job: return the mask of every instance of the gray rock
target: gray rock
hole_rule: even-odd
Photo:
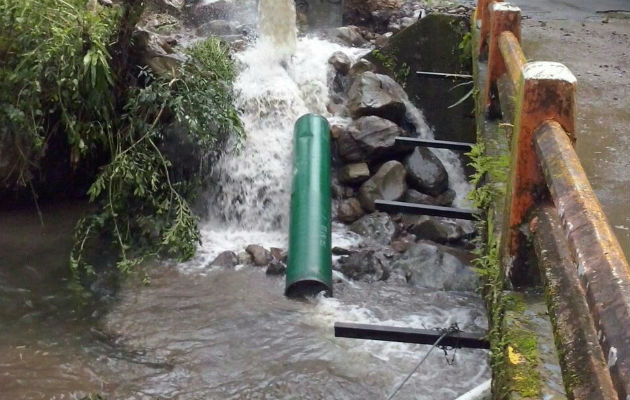
[[[333,247],[331,251],[333,255],[339,255],[337,256],[348,255],[353,254],[355,251],[339,247]]]
[[[339,261],[337,268],[348,278],[356,280],[362,279],[371,280],[387,280],[390,274],[387,261],[378,253],[374,250],[363,250],[341,258]]]
[[[390,159],[396,155],[409,152],[409,148],[402,146],[397,146],[395,139],[398,136],[407,136],[407,132],[391,121],[377,116],[366,116],[360,118],[352,123],[348,128],[347,132],[352,138],[358,147],[361,159],[371,162],[386,159]],[[340,147],[339,152],[342,159],[345,153]],[[356,153],[355,147],[349,147]]]
[[[416,286],[440,290],[467,291],[475,291],[478,287],[478,278],[471,268],[463,263],[458,258],[451,254],[443,252],[438,245],[428,242],[421,242],[412,246],[397,260],[392,265],[392,269],[400,269],[404,272],[408,282]]]
[[[368,71],[374,72],[375,68],[374,64],[367,60],[362,58],[355,62],[351,67],[349,71],[349,76],[354,77]]]
[[[186,58],[183,54],[175,52],[169,43],[167,38],[161,36],[143,29],[137,28],[133,34],[133,46],[131,50],[131,56],[138,65],[150,67],[154,74],[162,77],[167,76],[171,77],[173,73],[177,74],[181,65],[185,62]]]
[[[258,266],[264,266],[268,264],[272,261],[271,253],[260,245],[252,245],[247,246],[246,251],[248,253],[252,256],[253,263]]]
[[[274,261],[279,261],[285,263],[287,262],[287,253],[285,250],[278,248],[274,247],[270,248],[270,254]]]
[[[185,0],[155,0],[155,2],[158,6],[159,7],[170,9],[177,11],[181,11],[185,4]]]
[[[383,245],[389,245],[396,232],[396,227],[389,214],[382,212],[376,212],[365,216],[350,225],[349,230]]]
[[[238,264],[245,265],[251,264],[253,260],[251,255],[245,251],[242,251],[237,254],[238,262]]]
[[[364,210],[363,210],[359,201],[355,198],[352,198],[341,201],[337,210],[337,217],[340,221],[348,223],[354,222],[365,214]]]
[[[453,221],[436,217],[432,217],[424,215],[419,216],[407,215],[403,215],[403,223],[408,231],[413,234],[419,239],[428,240],[440,243],[450,243],[460,241],[465,233],[461,226]]]
[[[438,196],[432,196],[418,191],[414,189],[408,189],[403,198],[403,201],[412,203],[421,204],[441,206],[451,206],[456,194],[452,189],[448,189],[444,192]]]
[[[362,206],[365,210],[370,212],[375,210],[374,201],[378,199],[389,200],[399,200],[404,194],[407,188],[405,179],[406,175],[405,169],[401,163],[397,161],[388,161],[381,166],[375,175],[362,184],[359,190],[359,199]]]
[[[337,71],[342,74],[346,74],[348,73],[352,63],[351,59],[344,53],[340,51],[334,52],[328,61],[335,69]]]
[[[209,265],[210,266],[233,267],[239,264],[239,260],[237,256],[234,252],[230,251],[224,251],[217,256]]]
[[[406,95],[401,86],[388,76],[367,71],[357,76],[354,80],[348,94],[348,108],[352,117],[357,118],[369,115],[376,115],[390,120],[396,123],[401,123],[405,114],[406,109],[404,102]]]
[[[367,45],[368,41],[362,35],[359,28],[355,26],[345,26],[343,27],[335,28],[329,31],[329,35],[332,40],[337,42],[343,44],[356,47],[361,47]]]
[[[365,161],[363,152],[359,145],[348,130],[341,132],[341,133],[337,140],[337,148],[339,156],[346,162],[356,163]]]
[[[365,163],[355,163],[349,164],[341,168],[338,174],[338,178],[340,182],[348,184],[353,184],[360,183],[366,180],[370,177],[370,173],[368,165]]]
[[[189,16],[192,22],[200,24],[207,21],[215,19],[221,19],[228,20],[235,14],[236,2],[225,0],[220,0],[212,3],[200,2],[194,6]]]
[[[198,36],[202,36],[219,35],[217,36],[233,35],[238,32],[239,25],[231,21],[223,20],[220,19],[207,22],[198,27],[196,32]]]
[[[421,147],[416,147],[411,155],[405,158],[405,166],[407,170],[407,180],[412,187],[422,192],[435,196],[439,195],[448,189],[448,175],[441,161],[428,149]]]
[[[335,140],[339,139],[340,136],[345,132],[346,132],[346,126],[341,125],[337,124],[333,124],[331,127],[331,138]]]
[[[266,270],[266,274],[275,276],[278,275],[282,275],[286,273],[286,266],[284,262],[277,261],[273,261],[269,265]]]

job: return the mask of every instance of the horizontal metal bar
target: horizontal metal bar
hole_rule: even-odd
[[[361,324],[340,322],[336,322],[334,326],[335,337],[351,338],[360,339],[407,343],[431,345],[444,333],[438,330],[429,330],[386,326]],[[461,332],[446,336],[441,341],[440,345],[460,348],[483,349],[489,349],[489,342],[484,335]]]
[[[472,79],[473,77],[472,75],[462,74],[442,73],[436,72],[420,71],[416,71],[417,76],[418,75],[423,75],[433,77],[444,78],[465,79]]]
[[[434,140],[416,138],[404,137],[396,137],[396,144],[407,144],[417,146],[427,147],[434,148],[440,148],[453,150],[466,151],[470,151],[474,145],[473,143],[459,142],[450,141]]]
[[[474,210],[428,205],[403,202],[382,200],[375,200],[374,204],[377,210],[393,213],[399,212],[409,214],[433,216],[469,220],[475,220],[476,211]]]

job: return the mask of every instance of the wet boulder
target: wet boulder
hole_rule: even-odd
[[[383,245],[389,245],[396,232],[396,226],[389,215],[389,214],[382,212],[376,212],[364,216],[349,226],[349,230]]]
[[[332,29],[328,31],[328,37],[333,41],[343,45],[358,47],[363,47],[369,43],[363,36],[359,28],[351,25],[352,26],[344,26]]]
[[[361,206],[360,202],[355,198],[350,198],[345,200],[341,201],[337,209],[337,218],[341,221],[346,223],[350,223],[355,221],[364,215],[365,213]]]
[[[370,281],[387,280],[390,274],[387,260],[380,254],[374,250],[363,250],[351,254],[340,259],[336,268],[344,274],[348,278],[356,280],[366,280]]]
[[[413,245],[392,264],[392,269],[399,269],[404,273],[408,283],[416,286],[440,290],[453,291],[475,291],[478,287],[478,278],[470,266],[466,265],[457,257],[449,253],[444,252],[438,245],[430,242],[420,242]]]
[[[235,13],[236,6],[236,2],[225,0],[219,0],[211,3],[205,2],[200,2],[190,9],[188,18],[194,23],[200,24],[208,20],[219,19],[229,20]]]
[[[213,35],[221,36],[238,34],[240,26],[236,23],[228,20],[216,19],[218,20],[212,20],[199,26],[196,31],[197,35],[205,37]]]
[[[418,191],[414,189],[408,189],[403,197],[403,201],[418,204],[442,206],[451,206],[456,195],[455,190],[449,189],[437,196],[432,196]]]
[[[269,265],[266,270],[266,275],[271,275],[273,276],[282,275],[286,273],[286,266],[284,262],[278,261],[274,261],[269,264]]]
[[[364,181],[370,177],[370,173],[368,165],[365,163],[355,163],[349,164],[341,168],[338,174],[338,178],[341,183],[349,184],[353,184],[360,183]]]
[[[254,244],[247,246],[246,251],[251,255],[254,265],[259,266],[264,266],[268,264],[272,261],[272,257],[270,252],[260,245],[254,245]]]
[[[217,256],[213,261],[208,264],[208,266],[233,267],[239,264],[239,258],[234,252],[230,251],[224,251]]]
[[[422,215],[418,216],[410,215],[405,215],[403,218],[403,223],[407,231],[414,234],[417,239],[427,240],[439,243],[451,243],[456,242],[462,239],[465,233],[462,227],[452,220]]]
[[[343,52],[339,51],[333,53],[331,57],[329,58],[328,63],[331,64],[336,71],[342,74],[346,74],[348,73],[352,63],[351,59]]]
[[[381,166],[375,175],[362,184],[359,190],[359,200],[362,206],[365,210],[370,212],[375,210],[374,201],[378,199],[387,200],[399,200],[404,194],[407,188],[406,181],[406,171],[403,165],[397,161],[388,161]]]
[[[448,175],[444,166],[440,160],[428,149],[421,147],[416,147],[411,155],[405,158],[404,162],[408,173],[407,180],[412,187],[422,192],[435,196],[439,195],[448,189]]]
[[[403,146],[397,146],[395,139],[399,136],[407,136],[407,132],[391,121],[377,116],[366,116],[360,118],[352,123],[348,128],[347,133],[357,145],[361,159],[370,162],[386,159],[390,159],[396,155],[409,152],[409,149]],[[342,158],[345,152],[340,146],[339,151]],[[355,148],[351,148],[356,152]]]
[[[352,117],[357,118],[364,116],[373,115],[385,118],[398,124],[402,122],[405,115],[406,109],[404,102],[406,98],[406,94],[401,86],[388,76],[367,71],[357,76],[352,84],[348,93],[348,108]]]
[[[133,35],[133,45],[130,56],[137,65],[150,67],[154,74],[161,77],[170,76],[175,72],[179,71],[180,66],[185,62],[186,58],[183,54],[176,52],[172,47],[167,38],[143,29],[137,28]]]
[[[350,67],[349,74],[352,78],[353,77],[357,76],[365,72],[369,71],[373,72],[375,70],[375,66],[369,61],[365,59],[362,58],[358,60]]]
[[[285,263],[286,263],[288,258],[288,254],[286,250],[280,249],[282,248],[271,247],[270,250],[270,254],[273,260],[275,261],[279,261]]]

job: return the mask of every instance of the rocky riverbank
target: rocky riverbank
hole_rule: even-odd
[[[333,158],[332,187],[335,222],[347,225],[346,229],[361,236],[362,240],[357,246],[333,249],[335,269],[348,278],[370,282],[393,279],[421,287],[442,290],[476,290],[478,281],[470,266],[469,241],[474,233],[470,224],[444,218],[385,213],[376,211],[373,201],[380,199],[444,206],[461,205],[465,190],[462,159],[452,153],[447,156],[427,148],[402,146],[395,144],[395,137],[402,136],[431,138],[432,130],[422,114],[414,105],[402,85],[393,77],[384,73],[382,63],[369,61],[375,53],[370,50],[406,34],[398,28],[402,23],[413,30],[436,21],[432,14],[446,21],[447,26],[457,26],[467,9],[460,7],[447,13],[435,13],[421,2],[407,1],[399,8],[392,9],[390,2],[381,2],[381,8],[371,9],[370,13],[382,20],[353,18],[357,25],[319,29],[317,34],[345,45],[365,48],[368,56],[356,59],[342,51],[334,53],[328,61],[330,102],[327,107],[332,117]],[[233,267],[248,265],[265,268],[268,275],[284,274],[287,256],[284,249],[262,247],[256,243],[241,249],[225,251],[208,263],[208,267]],[[199,24],[197,30],[226,25],[221,18],[230,18],[230,25],[238,28],[224,31],[224,36],[240,47],[247,46],[247,23],[236,22],[235,16],[243,14],[243,10],[236,11],[232,2],[220,1],[192,6],[190,12],[218,18]],[[200,18],[188,18],[191,27],[199,23]],[[237,40],[233,35],[237,31],[243,32]]]

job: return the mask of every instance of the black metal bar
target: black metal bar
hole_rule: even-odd
[[[439,148],[462,151],[470,151],[474,145],[473,143],[459,142],[450,141],[434,140],[416,138],[404,137],[396,137],[396,144],[407,144],[417,146],[429,147],[434,148]]]
[[[474,210],[428,205],[394,201],[380,200],[375,200],[374,204],[377,210],[392,213],[399,212],[409,214],[433,216],[470,220],[475,220],[476,211]]]
[[[436,72],[420,71],[416,71],[416,74],[421,75],[440,78],[444,78],[465,79],[472,79],[473,77],[472,75],[462,74],[442,73]]]
[[[360,339],[396,342],[420,344],[430,345],[434,344],[443,333],[438,330],[430,330],[374,325],[361,324],[340,322],[336,322],[334,326],[335,337],[351,338]],[[482,349],[489,349],[490,344],[485,335],[460,332],[444,337],[439,345],[461,348]]]

